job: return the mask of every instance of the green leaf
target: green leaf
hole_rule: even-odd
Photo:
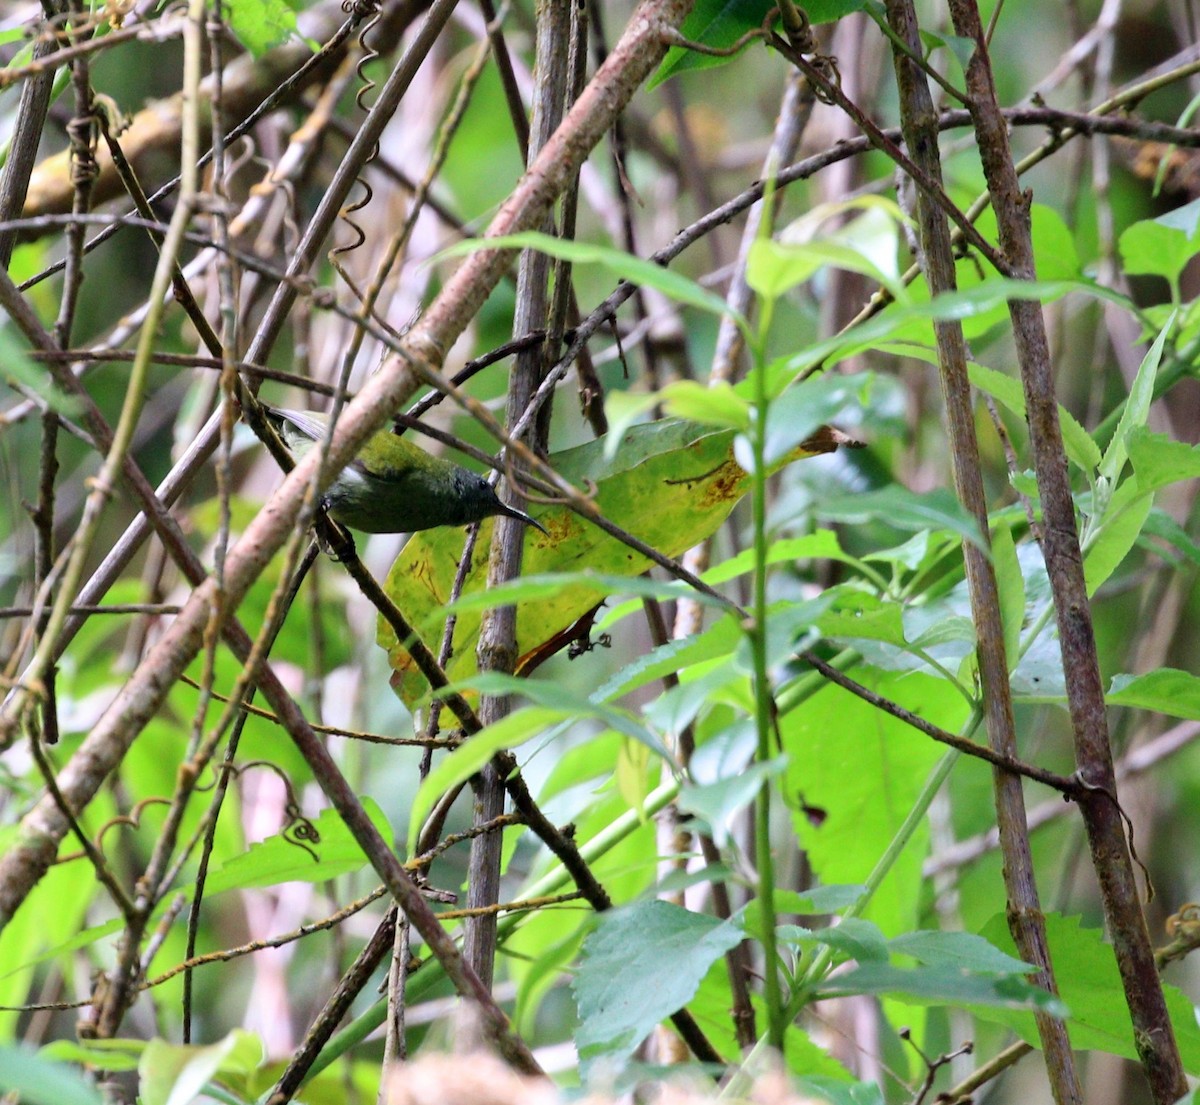
[[[711,965],[743,939],[742,929],[730,922],[698,914],[663,901],[653,900],[615,909],[599,916],[596,929],[584,940],[582,960],[572,985],[582,1025],[576,1035],[576,1047],[585,1068],[602,1056],[617,1064],[626,1059],[660,1021],[689,1003]]]
[[[956,968],[982,974],[1025,976],[1035,969],[1030,965],[1001,951],[983,937],[972,933],[930,930],[919,930],[898,936],[887,942],[891,952],[911,956],[926,966]]]
[[[830,1105],[884,1105],[885,1099],[881,1088],[877,1082],[858,1082],[849,1084],[824,1076],[808,1076],[794,1080],[795,1089],[801,1100]]]
[[[473,591],[443,608],[446,615],[485,610],[520,602],[534,602],[553,599],[566,590],[582,595],[590,593],[596,599],[627,594],[664,601],[676,601],[685,596],[701,604],[726,609],[728,604],[703,592],[696,593],[688,584],[678,580],[662,581],[644,577],[629,577],[586,570],[584,571],[524,575],[484,591]]]
[[[0,378],[17,384],[43,401],[48,408],[67,417],[78,417],[82,410],[82,403],[77,397],[65,393],[53,381],[45,367],[30,357],[25,346],[17,340],[11,326],[0,321]]]
[[[1195,564],[1200,565],[1200,546],[1171,516],[1161,509],[1154,508],[1147,518],[1143,528],[1143,538],[1150,536],[1156,537],[1166,544],[1165,550],[1161,545],[1155,545],[1155,550],[1174,566],[1178,566],[1181,562],[1170,555],[1171,550]]]
[[[976,45],[973,39],[955,35],[943,34],[927,30],[920,30],[920,36],[924,44],[930,52],[939,47],[944,47],[957,62],[960,70],[960,75],[964,75],[968,66]]]
[[[883,641],[898,646],[906,644],[901,605],[876,596],[851,585],[830,588],[826,593],[834,600],[833,608],[822,614],[816,624],[825,638]]]
[[[767,0],[699,0],[680,26],[680,33],[688,40],[711,48],[726,49],[749,31],[758,29],[775,6]],[[680,72],[708,69],[725,64],[732,58],[704,54],[674,45],[667,53],[659,68],[646,85],[651,90]],[[802,5],[810,23],[814,25],[834,21],[865,7],[869,0],[813,0]]]
[[[983,545],[976,522],[959,503],[951,491],[941,488],[920,495],[898,485],[892,485],[878,490],[846,497],[836,502],[826,500],[816,509],[820,517],[850,525],[879,520],[903,530],[946,530],[978,545]]]
[[[487,695],[521,695],[535,704],[576,718],[593,717],[608,727],[644,745],[669,765],[674,764],[674,757],[656,734],[638,721],[631,712],[614,707],[581,695],[568,686],[553,681],[518,678],[498,672],[485,672],[477,675],[456,686],[455,690],[475,690]]]
[[[992,556],[999,595],[1006,653],[1010,667],[1017,662],[1026,601],[1024,579],[1011,531],[1006,524],[998,524],[992,535]]]
[[[1134,430],[1145,425],[1150,405],[1154,397],[1154,385],[1166,340],[1172,329],[1175,317],[1173,312],[1141,363],[1123,410],[1115,433],[1106,450],[1099,469],[1101,475],[1107,478],[1115,484],[1123,469],[1127,458],[1127,444]]]
[[[744,432],[750,427],[750,403],[729,384],[721,380],[706,385],[689,379],[671,382],[658,392],[666,412],[671,416],[723,428],[730,428]]]
[[[420,786],[413,800],[407,839],[410,849],[416,845],[423,822],[443,793],[471,778],[500,750],[514,748],[539,735],[552,725],[572,718],[571,711],[544,707],[526,707],[510,714],[475,734],[435,765]]]
[[[289,833],[285,831],[250,846],[245,852],[229,859],[212,870],[206,883],[206,896],[230,890],[270,886],[291,882],[319,883],[362,869],[366,861],[361,848],[335,810],[326,809],[311,823],[319,839],[304,842],[317,854],[317,859],[289,839]],[[392,831],[385,815],[371,798],[363,796],[362,801],[371,821],[386,839],[390,839]]]
[[[157,1038],[148,1042],[139,1063],[139,1081],[140,1099],[143,1105],[189,1105],[199,1097],[210,1081],[234,1081],[243,1085],[264,1059],[262,1044],[258,1037],[237,1028],[220,1042],[206,1046],[175,1045]]]
[[[786,766],[786,757],[777,757],[769,761],[752,764],[735,774],[716,782],[702,785],[684,784],[677,803],[681,810],[695,814],[705,822],[718,846],[723,847],[728,840],[737,815],[749,805],[769,779],[782,773]]]
[[[1119,674],[1114,676],[1106,697],[1107,704],[1147,710],[1183,719],[1200,720],[1200,678],[1186,671],[1168,668],[1161,668],[1143,675]]]
[[[818,999],[859,994],[888,994],[900,1000],[910,999],[917,1003],[977,1008],[982,1007],[1035,1010],[1059,1017],[1067,1016],[1067,1007],[1059,998],[1017,977],[978,974],[951,967],[924,967],[908,969],[872,962],[860,966],[849,972],[826,979],[817,994]]]
[[[7,1044],[0,1046],[0,1091],[27,1105],[104,1105],[104,1097],[94,1084],[83,1072],[48,1058],[28,1047]]]
[[[604,407],[608,425],[608,431],[604,438],[605,442],[604,461],[611,461],[619,450],[627,432],[660,402],[660,396],[654,392],[647,393],[619,390],[609,391],[605,399]]]
[[[229,5],[227,16],[231,30],[254,57],[261,57],[268,49],[281,44],[299,33],[295,14],[285,0],[256,0],[252,3],[238,3]]]
[[[1118,245],[1127,272],[1135,274],[1150,274],[1163,276],[1176,290],[1180,275],[1200,244],[1200,200],[1196,200],[1155,219],[1134,223],[1120,235]]]
[[[824,425],[849,408],[860,409],[865,405],[873,377],[871,373],[849,376],[831,373],[804,381],[792,386],[770,403],[767,416],[764,458],[768,465],[776,464]]]
[[[694,666],[732,655],[744,635],[734,616],[729,614],[715,622],[702,632],[683,639],[673,640],[637,657],[603,683],[592,695],[593,701],[601,702],[614,700],[670,673],[681,674]],[[654,703],[647,706],[647,718],[654,718]]]
[[[779,790],[787,796],[793,829],[816,875],[826,883],[864,882],[875,871],[880,855],[895,843],[896,834],[944,750],[928,738],[839,687],[826,685],[796,709],[781,703],[780,730],[790,766]],[[968,715],[969,706],[947,680],[917,672],[893,674],[863,666],[847,673],[880,695],[951,731],[957,731]],[[928,843],[928,825],[923,822],[880,887],[876,888],[865,915],[890,936],[915,927],[923,893],[921,869]],[[812,809],[825,816],[811,817]]]
[[[561,476],[578,486],[594,482],[596,507],[608,518],[667,556],[677,556],[714,532],[749,488],[749,478],[733,456],[734,433],[674,419],[633,427],[615,456],[606,459],[604,438],[554,455],[550,460]],[[649,560],[563,506],[536,512],[551,535],[526,531],[523,572],[538,578],[559,570],[589,570],[600,576],[637,577],[651,565]],[[419,533],[409,540],[388,574],[386,590],[426,641],[441,630],[464,543],[460,531],[445,527]],[[561,587],[556,594],[515,603],[518,656],[526,657],[593,608],[601,596],[591,582]],[[393,685],[404,702],[411,706],[428,696],[427,682],[387,625],[381,625],[378,640],[387,650],[394,670]],[[458,616],[449,678],[456,682],[475,672],[475,647],[482,615],[466,608]],[[493,521],[483,521],[475,556],[462,592],[465,597],[487,589],[487,558]],[[620,588],[636,595],[639,584]]]
[[[441,252],[438,257],[452,257],[482,250],[503,249],[531,249],[574,264],[600,264],[620,279],[639,286],[652,287],[674,301],[720,316],[730,315],[743,329],[746,324],[743,317],[733,314],[722,298],[710,292],[694,281],[668,268],[604,245],[564,239],[538,232],[528,231],[504,236],[470,240],[458,243]]]
[[[884,270],[866,254],[850,245],[826,239],[794,244],[759,238],[751,246],[747,257],[746,278],[751,290],[768,300],[778,298],[793,288],[801,285],[826,268],[834,268],[859,273],[888,289],[894,299],[902,303],[909,301],[907,290],[896,274]]]
[[[722,50],[727,49],[746,33],[760,28],[773,5],[767,0],[698,0],[680,26],[680,34],[687,40],[708,47]],[[647,83],[647,90],[652,89],[681,72],[711,68],[727,64],[732,58],[705,54],[673,45],[667,52],[658,69]],[[763,48],[760,43],[750,43],[751,47]]]
[[[1079,918],[1047,913],[1045,920],[1047,940],[1060,996],[1070,1010],[1069,1029],[1073,1048],[1100,1051],[1138,1061],[1134,1033],[1114,953],[1100,929],[1083,928]],[[1168,984],[1162,987],[1185,1069],[1194,1076],[1200,1073],[1200,1035],[1191,1000],[1177,988]],[[993,1008],[974,1009],[976,1015],[1009,1027],[1035,1048],[1039,1044],[1038,1030],[1032,1014]],[[1004,914],[997,914],[980,933],[1004,952],[1016,952]]]
[[[849,555],[842,549],[836,531],[822,529],[801,537],[786,538],[773,542],[768,548],[768,565],[806,560],[833,560],[857,566],[859,562],[857,558]],[[748,573],[753,570],[755,559],[753,549],[747,549],[724,560],[704,573],[703,578],[706,583],[715,585]]]
[[[1090,544],[1084,560],[1085,577],[1089,598],[1111,576],[1135,544],[1153,504],[1153,493],[1142,493],[1136,480],[1127,480],[1113,496],[1104,511],[1098,536]]]
[[[1148,492],[1171,483],[1200,476],[1200,446],[1194,446],[1172,439],[1166,434],[1152,433],[1145,425],[1134,429],[1127,439],[1128,453],[1136,475],[1139,488]]]
[[[911,342],[918,333],[925,346],[933,345],[932,330],[926,324],[936,320],[965,320],[985,318],[996,312],[1006,313],[1008,300],[1033,300],[1050,303],[1072,292],[1080,292],[1129,309],[1129,300],[1120,294],[1093,282],[1081,279],[1027,281],[997,277],[990,278],[969,289],[937,296],[932,301],[895,305],[867,322],[821,342],[809,346],[774,366],[774,376],[787,381],[819,364],[831,365],[869,349],[877,349],[881,343],[903,337]],[[784,385],[780,379],[772,379],[771,388],[781,390]]]
[[[877,925],[861,918],[845,918],[838,925],[814,930],[811,936],[815,941],[826,945],[838,953],[843,960],[854,960],[860,963],[877,962],[886,963],[888,958],[888,941]]]
[[[973,386],[991,396],[1009,410],[1024,420],[1025,416],[1025,401],[1021,382],[1010,376],[971,361],[968,365],[968,375]],[[1092,473],[1100,466],[1101,454],[1095,441],[1069,411],[1060,404],[1058,409],[1065,449],[1071,461],[1086,472]]]

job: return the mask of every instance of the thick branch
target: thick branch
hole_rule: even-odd
[[[1037,481],[1043,509],[1043,551],[1055,606],[1079,774],[1088,790],[1078,798],[1133,1024],[1135,1043],[1155,1101],[1165,1105],[1186,1094],[1187,1085],[1154,960],[1117,798],[1106,711],[1065,452],[1063,448],[1049,347],[1040,304],[1026,299],[1009,303],[1023,385]],[[969,100],[983,166],[998,224],[1000,244],[1014,276],[1031,280],[1036,277],[1029,216],[1030,195],[1020,191],[1004,118],[998,103],[981,20],[974,0],[949,0],[956,33],[976,43],[966,74]]]

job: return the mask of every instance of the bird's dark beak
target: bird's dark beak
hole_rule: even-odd
[[[509,517],[523,522],[536,528],[548,536],[550,536],[548,530],[528,514],[516,508],[501,502],[501,513]]]

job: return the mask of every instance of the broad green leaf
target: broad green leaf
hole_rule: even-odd
[[[1170,282],[1173,289],[1177,289],[1179,278],[1184,268],[1200,246],[1200,201],[1193,201],[1153,220],[1142,220],[1128,227],[1120,236],[1118,244],[1126,271],[1130,273],[1160,275]]]
[[[1028,964],[1001,951],[983,937],[972,933],[930,930],[919,930],[895,937],[887,943],[891,952],[910,956],[929,967],[951,967],[982,974],[1025,976],[1034,969]]]
[[[41,963],[58,961],[64,972],[69,972],[73,951],[95,944],[121,928],[121,917],[105,920],[103,933],[87,927],[81,934],[99,884],[76,863],[62,863],[50,867],[0,932],[0,1004],[12,1007],[10,1012],[0,1012],[0,1029],[7,1040],[13,1038],[19,1028],[17,1007],[29,1001],[30,988],[36,977],[46,977],[36,969]],[[17,836],[17,825],[9,825],[0,835],[0,855],[7,854]],[[90,817],[106,807],[101,797],[88,812]],[[103,812],[93,824],[98,824],[112,812]]]
[[[672,381],[658,392],[666,412],[671,416],[722,428],[730,428],[745,432],[750,426],[750,404],[733,386],[723,381],[705,384],[690,380]]]
[[[771,566],[789,561],[826,559],[835,560],[853,566],[866,576],[870,572],[859,559],[848,554],[841,548],[835,531],[822,529],[803,537],[782,539],[771,543],[768,549],[767,565]],[[722,561],[706,571],[701,577],[704,582],[713,586],[752,572],[755,566],[755,551],[751,547]],[[619,620],[642,609],[642,603],[636,600],[613,606],[597,624],[599,628],[609,629]]]
[[[38,1053],[53,1060],[88,1065],[111,1072],[122,1072],[136,1070],[141,1057],[149,1041],[139,1039],[119,1038],[102,1038],[83,1041],[58,1039],[40,1048]]]
[[[604,461],[611,461],[618,451],[628,430],[642,420],[643,416],[655,408],[661,399],[656,392],[647,393],[619,390],[609,391],[605,399],[604,407],[608,425],[608,431],[605,437]]]
[[[1142,709],[1190,720],[1200,720],[1200,677],[1179,669],[1161,668],[1143,675],[1119,674],[1114,676],[1106,698],[1107,704]]]
[[[973,647],[976,639],[974,625],[970,618],[962,616],[950,616],[927,627],[915,637],[910,637],[907,643],[913,649],[919,649],[927,652],[945,644],[967,642]]]
[[[883,1091],[877,1082],[857,1082],[848,1084],[821,1076],[805,1076],[794,1081],[795,1091],[801,1095],[801,1100],[828,1105],[884,1105]],[[789,1065],[789,1070],[795,1069]]]
[[[26,1105],[103,1105],[105,1099],[92,1080],[82,1071],[46,1057],[28,1047],[8,1044],[0,1046],[0,1092]]]
[[[778,757],[769,761],[753,764],[736,774],[716,782],[700,785],[684,784],[677,803],[681,810],[695,814],[707,824],[717,845],[723,847],[728,840],[737,815],[749,805],[769,779],[782,773],[786,765],[785,757]]]
[[[932,1003],[941,1006],[969,1007],[975,1009],[992,1007],[1011,1010],[1029,1009],[1064,1018],[1068,1007],[1052,994],[1017,977],[970,973],[957,968],[940,966],[908,969],[871,961],[849,972],[829,977],[821,986],[817,998],[863,994],[888,994],[902,1001],[908,999],[920,1004]]]
[[[1099,470],[1101,475],[1107,478],[1115,484],[1123,469],[1127,458],[1128,441],[1135,430],[1145,425],[1154,392],[1154,385],[1166,340],[1172,328],[1175,315],[1171,315],[1141,363],[1123,410],[1116,431],[1105,452]]]
[[[786,915],[815,917],[826,914],[839,913],[858,902],[866,890],[862,885],[835,885],[817,887],[801,892],[777,888],[774,898],[776,914],[768,920],[780,932],[785,927],[777,925],[778,916]],[[739,915],[741,927],[755,939],[762,940],[766,924],[763,915],[762,900],[757,897],[749,901]],[[794,926],[788,937],[790,942],[816,941],[814,930]],[[871,925],[856,918],[855,923]],[[877,926],[870,926],[878,932]]]
[[[20,385],[28,392],[38,397],[52,410],[67,417],[77,417],[82,409],[80,399],[64,392],[52,379],[46,368],[30,357],[25,346],[18,341],[11,326],[0,323],[0,381],[8,380]]]
[[[1125,481],[1113,496],[1104,513],[1099,534],[1089,547],[1084,560],[1085,577],[1089,598],[1108,579],[1128,554],[1140,535],[1145,521],[1153,504],[1153,493],[1141,493],[1136,479]]]
[[[570,687],[553,681],[517,678],[500,672],[486,672],[475,676],[456,686],[455,690],[469,689],[495,696],[510,694],[523,696],[536,705],[559,711],[574,718],[593,717],[608,727],[642,744],[670,765],[674,763],[674,757],[655,733],[642,724],[633,713],[604,703],[578,693]]]
[[[713,49],[727,49],[746,33],[760,28],[775,6],[767,0],[698,0],[679,28],[683,38]],[[732,57],[706,54],[673,45],[646,86],[650,90],[681,72],[711,68],[730,63]],[[868,0],[813,0],[802,5],[810,22],[814,25],[834,21],[865,6]],[[763,49],[762,44],[752,41],[747,49]]]
[[[1011,531],[1006,524],[998,524],[992,535],[992,558],[995,571],[1003,625],[1005,649],[1010,667],[1016,663],[1019,653],[1020,636],[1025,614],[1025,591],[1024,580]]]
[[[148,1042],[139,1063],[139,1096],[144,1105],[189,1105],[197,1099],[210,1081],[232,1081],[242,1087],[264,1058],[261,1040],[249,1033],[237,1028],[218,1043],[206,1046],[176,1045],[157,1038]]]
[[[745,432],[750,425],[750,403],[734,386],[721,382],[710,386],[687,380],[673,382],[658,391],[648,393],[617,391],[609,393],[604,404],[609,426],[605,440],[604,457],[609,462],[620,449],[627,431],[646,413],[660,405],[672,416],[717,428],[730,428]]]
[[[949,531],[969,541],[982,546],[977,524],[948,489],[941,488],[922,494],[915,493],[899,485],[892,485],[881,489],[848,497],[836,502],[826,501],[821,503],[817,512],[822,518],[853,525],[873,520],[880,520],[900,529],[915,531],[928,529]]]
[[[968,376],[973,386],[991,396],[1009,410],[1023,419],[1025,418],[1025,401],[1021,382],[1013,377],[971,361],[968,365]],[[1085,472],[1092,473],[1099,467],[1101,460],[1100,450],[1092,437],[1065,407],[1060,404],[1058,410],[1065,449],[1070,459]]]
[[[790,912],[815,915],[840,912],[859,900],[866,888],[858,884],[830,884],[810,888],[796,895],[794,899],[780,899],[777,894],[776,900],[780,907]]]
[[[254,57],[258,58],[268,50],[299,34],[295,13],[285,0],[255,0],[255,2],[231,4],[228,11],[230,29]]]
[[[443,610],[447,615],[493,608],[520,602],[531,602],[552,599],[568,588],[581,594],[591,593],[596,599],[626,594],[644,598],[672,601],[687,597],[701,604],[727,610],[729,604],[703,592],[695,593],[690,585],[678,580],[661,581],[645,577],[629,577],[586,571],[524,575],[483,591],[474,591],[447,605]]]
[[[1144,425],[1133,430],[1127,441],[1128,452],[1141,490],[1148,492],[1171,483],[1200,476],[1200,447],[1177,441],[1164,434],[1153,433]]]
[[[801,537],[786,538],[773,542],[768,548],[768,564],[824,559],[833,560],[856,566],[860,563],[858,559],[844,552],[840,544],[836,531],[823,529]],[[748,573],[754,569],[754,549],[745,549],[709,569],[702,577],[706,583],[715,585]]]
[[[539,735],[553,724],[574,719],[570,710],[537,706],[519,709],[472,736],[451,753],[437,762],[420,786],[413,800],[407,838],[410,849],[416,845],[424,820],[443,793],[473,777],[498,751],[515,748]]]
[[[927,30],[920,30],[920,36],[924,44],[930,52],[939,47],[944,47],[957,62],[959,69],[959,80],[964,76],[976,45],[973,39],[960,36],[939,33]]]
[[[728,49],[748,32],[760,28],[772,7],[768,0],[698,0],[679,27],[680,32],[685,39],[718,50]],[[732,61],[730,57],[705,54],[678,46],[672,46],[647,84],[647,89],[652,89],[678,73],[721,66]],[[763,44],[751,41],[748,48],[762,50]]]
[[[1059,993],[1070,1012],[1068,1023],[1073,1048],[1105,1052],[1138,1061],[1133,1029],[1114,953],[1100,929],[1082,927],[1080,918],[1048,913],[1045,919],[1047,941]],[[1185,1069],[1194,1076],[1200,1073],[1200,1034],[1191,1000],[1177,988],[1169,984],[1162,987]],[[1037,1048],[1040,1039],[1032,1015],[993,1008],[976,1008],[976,1015],[1012,1028],[1024,1040]],[[1014,955],[1015,949],[1004,915],[995,915],[980,933],[1001,950]]]
[[[865,881],[891,843],[943,749],[925,736],[838,687],[828,684],[798,707],[783,713],[779,722],[789,766],[780,790],[788,799],[793,828],[819,880],[833,884]],[[870,689],[946,729],[957,731],[967,718],[968,705],[945,679],[916,672],[893,674],[862,666],[847,673]],[[921,868],[928,842],[928,828],[923,824],[872,898],[865,915],[890,936],[915,928],[922,895]],[[815,809],[825,816],[810,816]]]
[[[898,646],[904,645],[905,637],[901,605],[848,585],[830,589],[828,593],[833,600],[833,607],[821,615],[816,624],[826,638],[858,640],[866,639],[882,641]]]
[[[602,1056],[620,1065],[661,1020],[687,1005],[696,993],[710,966],[744,938],[742,930],[732,923],[692,912],[663,901],[653,900],[615,909],[599,916],[596,928],[584,941],[582,959],[572,985],[581,1021],[575,1044],[585,1068]]]
[[[691,422],[666,421],[634,427],[614,458],[605,460],[603,439],[552,456],[554,468],[577,487],[594,481],[597,507],[608,518],[667,556],[677,556],[715,531],[749,487],[749,479],[733,457],[733,431],[715,431]],[[562,570],[635,577],[645,571],[651,561],[562,506],[534,510],[551,535],[526,530],[523,573],[534,577]],[[386,583],[387,591],[425,640],[435,639],[449,602],[463,542],[461,530],[443,528],[415,534],[393,565]],[[594,607],[599,597],[595,586],[563,587],[556,596],[516,603],[518,655],[527,656]],[[410,707],[427,695],[426,681],[385,624],[378,633],[394,668],[393,686]],[[453,659],[447,668],[451,681],[460,681],[475,671],[475,647],[482,615],[465,609],[457,619]],[[485,590],[487,560],[493,521],[484,520],[463,595]]]
[[[1155,545],[1156,551],[1175,567],[1182,562],[1171,556],[1171,551],[1178,554],[1195,564],[1200,565],[1200,546],[1171,516],[1161,509],[1155,508],[1150,513],[1143,527],[1143,537],[1154,536],[1165,542],[1166,548],[1161,545]]]
[[[758,239],[752,244],[747,257],[746,278],[751,289],[764,298],[775,299],[807,281],[825,268],[835,268],[864,275],[887,289],[898,302],[908,301],[907,290],[896,273],[886,271],[861,250],[843,242],[825,239],[802,243],[788,243],[767,239]]]
[[[703,631],[686,638],[670,641],[636,657],[626,666],[614,674],[592,694],[593,701],[612,701],[670,673],[681,674],[696,665],[731,656],[744,635],[733,614],[719,619]]]
[[[888,957],[888,941],[877,925],[861,918],[846,918],[837,925],[813,930],[812,939],[831,948],[844,960],[854,960],[860,963],[877,962],[887,963]]]
[[[648,773],[650,754],[645,745],[626,738],[620,743],[614,774],[617,790],[627,807],[638,812],[641,817],[645,818],[645,802],[651,790]]]
[[[868,349],[876,349],[881,342],[900,340],[918,341],[927,346],[933,345],[932,329],[925,324],[938,319],[954,320],[985,319],[999,310],[1006,313],[1009,299],[1053,302],[1072,292],[1079,292],[1129,309],[1129,300],[1119,293],[1084,279],[1026,281],[997,277],[990,278],[968,290],[942,294],[930,301],[896,305],[871,320],[822,342],[811,345],[773,366],[772,392],[783,389],[787,381],[817,365],[830,365]]]
[[[600,244],[563,239],[535,231],[527,231],[510,235],[464,241],[447,248],[438,256],[450,257],[483,250],[500,249],[531,249],[574,264],[600,264],[620,279],[639,286],[653,287],[672,300],[720,316],[731,315],[730,309],[722,298],[704,289],[701,285],[677,272],[655,263]],[[738,316],[733,316],[740,326],[745,326],[745,320]]]
[[[873,374],[848,376],[830,373],[795,384],[772,402],[768,408],[764,459],[768,466],[775,464],[808,439],[824,424],[833,420],[847,408],[860,408],[865,405]]]
[[[798,647],[803,647],[801,639],[818,626],[821,618],[832,603],[834,596],[829,590],[806,600],[791,600],[773,604],[768,608],[766,649],[768,667],[774,668],[790,661]],[[740,643],[735,658],[735,664],[740,671],[748,673],[753,670],[752,642],[747,635]]]
[[[233,857],[211,870],[204,893],[209,896],[233,889],[273,886],[289,882],[325,882],[338,876],[362,869],[367,862],[360,846],[335,810],[326,809],[311,823],[319,839],[304,842],[318,856],[315,860],[307,850],[288,839],[290,834],[286,831],[251,845],[246,852]],[[386,817],[372,799],[363,796],[362,801],[371,821],[386,839],[391,839],[392,831]]]

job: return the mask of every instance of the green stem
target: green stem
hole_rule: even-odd
[[[758,763],[767,763],[772,757],[772,704],[767,651],[767,585],[768,551],[766,506],[766,471],[765,456],[768,404],[763,356],[760,349],[754,369],[754,417],[749,436],[752,454],[752,487],[754,568],[751,637]],[[767,1041],[772,1047],[782,1052],[787,1021],[784,1016],[775,928],[775,883],[770,831],[771,787],[765,781],[755,801],[755,846],[759,898],[761,903],[765,998],[768,1023]],[[760,335],[768,333],[771,310],[764,302]]]

